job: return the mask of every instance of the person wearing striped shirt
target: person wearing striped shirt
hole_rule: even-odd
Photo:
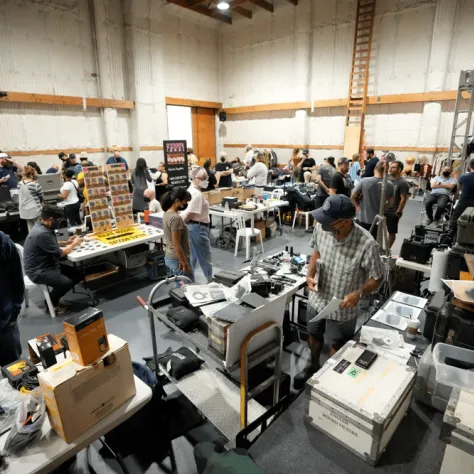
[[[22,179],[19,183],[19,208],[20,218],[25,219],[27,224],[28,230],[30,232],[35,224],[38,222],[40,217],[43,203],[43,191],[41,185],[38,184],[35,179],[37,174],[36,170],[30,166],[25,166],[22,173]]]

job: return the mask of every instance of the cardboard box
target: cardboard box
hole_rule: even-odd
[[[248,188],[239,187],[233,189],[233,193],[232,196],[237,198],[242,201],[252,197],[255,193],[255,189],[254,187]]]
[[[208,201],[209,205],[213,205],[220,204],[222,200],[222,198],[220,189],[217,189],[212,191],[206,192],[203,193]]]
[[[130,398],[135,395],[136,391],[129,349],[127,342],[113,335],[109,335],[110,350],[99,359],[95,364],[84,367],[74,362],[71,358],[44,371],[39,373],[38,377],[45,400],[51,425],[58,435],[70,444],[82,434]]]
[[[70,318],[63,323],[71,355],[74,361],[84,366],[91,364],[109,350],[108,338],[102,311],[95,308],[87,308],[86,310]]]
[[[266,219],[256,219],[254,225],[254,229],[260,229],[263,240],[267,239],[266,238],[266,223],[267,223]],[[256,236],[255,238],[258,243],[260,240],[260,236]]]
[[[221,201],[223,197],[232,197],[233,195],[233,188],[220,188],[220,193]]]

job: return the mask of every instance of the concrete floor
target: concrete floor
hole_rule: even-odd
[[[104,312],[108,332],[119,336],[128,341],[133,360],[141,361],[142,357],[152,355],[149,325],[146,312],[137,304],[136,296],[140,295],[146,300],[153,285],[142,273],[97,294],[100,303],[96,306]],[[30,294],[30,307],[23,309],[19,321],[23,350],[27,354],[27,341],[41,334],[48,333],[56,334],[62,331],[62,318],[51,319],[45,307],[40,291]],[[265,254],[270,254],[282,250],[286,245],[293,246],[296,252],[310,253],[311,249],[309,245],[310,235],[304,232],[304,226],[293,229],[289,226],[283,226],[283,235],[275,237],[264,242]],[[413,227],[420,222],[421,203],[410,200],[407,204],[404,215],[400,223],[399,234],[391,252],[397,256],[404,238],[410,237]],[[306,345],[293,343],[290,347],[292,353],[284,352],[283,370],[293,375],[300,371],[307,363],[309,353]],[[213,247],[212,258],[215,272],[222,269],[238,269],[244,266],[245,253],[242,249],[236,258],[231,249],[225,250]],[[191,447],[183,438],[174,442],[179,472],[190,474],[196,472]],[[110,459],[104,460],[98,455],[95,444],[89,452],[92,464],[97,474],[105,474],[121,471],[117,463]],[[182,345],[161,323],[157,323],[157,341],[159,353],[170,346],[176,348]],[[78,304],[81,309],[89,306],[88,299],[85,295],[70,292],[65,299]],[[67,472],[81,473],[86,472],[85,451],[78,456],[76,463]],[[131,472],[138,473],[143,472],[134,465],[133,460],[126,460],[131,463]],[[150,473],[163,472],[157,467],[153,466],[145,472]],[[202,274],[199,269],[196,275],[198,282],[205,282]]]

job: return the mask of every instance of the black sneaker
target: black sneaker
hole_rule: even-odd
[[[319,370],[319,367],[315,367],[309,366],[305,368],[301,372],[294,377],[293,384],[295,390],[299,390],[303,389],[305,384],[312,376],[315,373]]]

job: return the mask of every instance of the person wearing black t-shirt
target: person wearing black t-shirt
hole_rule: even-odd
[[[367,148],[365,152],[366,154],[366,164],[364,172],[362,176],[363,178],[368,177],[373,177],[374,173],[375,167],[379,161],[380,161],[378,157],[375,156],[375,153],[373,148]]]
[[[298,166],[299,170],[299,178],[301,183],[305,182],[309,182],[311,178],[311,171],[315,168],[316,164],[315,160],[309,156],[309,149],[304,149],[303,152],[303,158]]]
[[[338,159],[338,170],[332,177],[330,182],[329,191],[330,195],[342,194],[350,197],[351,193],[352,185],[352,181],[349,174],[348,175],[350,163],[348,158],[343,157]]]
[[[233,186],[232,180],[233,168],[231,163],[227,162],[227,152],[220,152],[220,163],[216,164],[216,176],[219,189],[220,188],[229,187]]]

